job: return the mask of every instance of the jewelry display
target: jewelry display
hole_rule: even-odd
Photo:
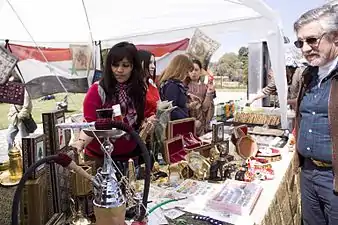
[[[239,181],[231,180],[227,180],[220,191],[208,202],[208,206],[209,206],[213,209],[220,211],[221,210],[223,211],[241,215],[249,215],[251,212],[256,202],[262,191],[262,187],[257,184]]]

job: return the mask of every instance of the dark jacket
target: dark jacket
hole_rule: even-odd
[[[182,119],[190,117],[189,116],[187,105],[188,101],[187,93],[187,89],[184,84],[180,81],[176,80],[169,80],[164,82],[160,85],[160,96],[162,101],[166,101],[165,100],[174,102],[173,103],[173,107],[174,106],[178,107],[172,111],[171,114],[171,120],[175,120]]]
[[[338,66],[332,71],[332,77],[329,100],[328,105],[329,114],[328,115],[329,119],[330,129],[332,144],[332,163],[334,175],[334,182],[333,187],[335,192],[338,192],[338,132],[338,100],[337,96],[338,90]],[[299,131],[300,121],[301,120],[300,115],[299,107],[302,100],[308,87],[311,82],[312,77],[314,77],[318,72],[318,67],[307,67],[304,71],[302,75],[302,80],[299,93],[297,100],[296,119],[296,124],[295,129],[296,139],[297,141],[297,136]],[[303,165],[304,159],[300,154],[296,154],[294,158],[295,172],[298,172],[298,167]]]

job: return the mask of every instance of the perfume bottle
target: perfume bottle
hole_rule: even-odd
[[[13,146],[9,151],[8,155],[9,157],[9,171],[10,175],[9,178],[11,182],[16,182],[20,180],[22,176],[23,172],[22,158],[21,155],[20,149],[15,146]]]

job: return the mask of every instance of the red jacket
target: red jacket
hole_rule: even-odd
[[[84,118],[86,122],[91,122],[96,121],[97,117],[96,112],[97,109],[107,108],[112,106],[105,105],[104,106],[102,102],[98,92],[98,83],[94,83],[89,89],[85,97],[83,104],[83,110]],[[131,153],[136,147],[136,142],[132,140],[128,140],[124,137],[118,139],[114,144],[114,149],[112,155],[117,159],[119,159],[118,155]],[[90,143],[88,144],[85,150],[85,154],[91,157],[103,157],[103,152],[101,151],[99,142],[95,139]]]
[[[149,83],[146,95],[146,99],[145,114],[145,118],[147,118],[156,114],[157,106],[157,101],[161,100],[160,99],[159,91],[158,90],[155,83],[151,80]]]

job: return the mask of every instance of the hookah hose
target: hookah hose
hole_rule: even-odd
[[[142,222],[146,215],[146,211],[147,207],[150,184],[151,162],[150,155],[147,149],[145,144],[140,137],[138,133],[129,126],[124,123],[117,121],[113,121],[110,119],[106,119],[100,118],[102,119],[97,120],[95,124],[95,128],[103,130],[115,128],[124,131],[129,134],[132,138],[137,144],[141,150],[142,156],[144,160],[145,164],[145,170],[146,168],[145,174],[144,187],[142,203],[144,207],[141,207],[140,214],[137,220]]]
[[[30,166],[24,174],[21,179],[16,189],[14,196],[12,205],[11,224],[13,225],[17,225],[19,224],[18,220],[19,204],[21,198],[21,194],[25,184],[29,177],[32,173],[34,171],[42,164],[54,162],[64,167],[68,167],[72,162],[72,160],[68,155],[61,153],[59,153],[61,154],[48,156],[39,160],[35,163]]]
[[[19,205],[22,191],[26,182],[29,178],[29,177],[40,165],[53,162],[58,164],[64,167],[67,167],[74,163],[70,157],[66,154],[60,153],[61,154],[48,156],[39,160],[30,166],[27,170],[23,175],[17,187],[13,198],[11,220],[11,225],[19,225],[18,215],[19,209]],[[102,125],[106,126],[109,125],[110,129],[114,128],[122,130],[130,134],[132,138],[136,141],[142,152],[142,155],[144,159],[146,167],[146,172],[144,188],[143,198],[142,202],[145,208],[141,207],[141,211],[139,216],[138,221],[142,221],[146,214],[146,210],[150,185],[150,156],[144,143],[136,132],[128,126],[120,122],[110,121],[107,125],[106,121],[105,124],[96,124],[96,126]]]

